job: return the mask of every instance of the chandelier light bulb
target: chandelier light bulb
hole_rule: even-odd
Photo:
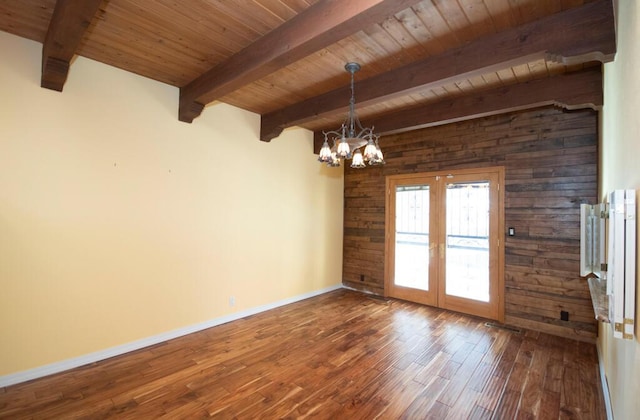
[[[321,149],[320,149],[318,161],[325,163],[330,162],[332,159],[331,155],[332,155],[331,149],[329,146],[327,139],[325,139]]]
[[[360,150],[356,148],[356,150],[353,154],[353,156],[351,166],[353,168],[363,168],[366,166],[364,162],[363,156]]]
[[[348,143],[345,138],[342,138],[338,145],[337,152],[338,156],[342,158],[347,158],[350,154],[350,148]]]
[[[374,143],[372,138],[369,138],[368,142],[364,150],[364,160],[366,161],[370,161],[376,158],[377,154],[377,149],[375,144]]]

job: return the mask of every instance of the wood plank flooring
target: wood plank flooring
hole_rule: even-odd
[[[397,300],[387,301],[342,289],[120,356],[52,376],[0,389],[0,418],[22,419],[67,418],[171,418],[229,418],[246,419],[267,418],[372,419],[535,419],[606,419],[594,345],[530,331],[515,333],[504,329],[487,327],[484,320]]]

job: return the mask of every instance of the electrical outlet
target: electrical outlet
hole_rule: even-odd
[[[234,307],[236,303],[236,299],[235,296],[230,296],[229,299],[229,305],[230,307]]]
[[[560,314],[560,319],[563,321],[569,321],[569,313],[566,311],[561,311]]]

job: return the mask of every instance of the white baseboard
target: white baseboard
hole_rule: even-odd
[[[39,378],[116,356],[189,334],[276,308],[336,290],[341,289],[342,285],[340,284],[323,289],[289,298],[272,303],[249,309],[193,325],[170,331],[125,344],[109,348],[92,353],[8,375],[0,376],[0,388]]]
[[[612,409],[610,396],[607,379],[606,377],[600,342],[601,341],[597,340],[596,345],[598,357],[599,370],[600,374],[602,390],[603,391],[606,413],[608,420],[614,420]]]

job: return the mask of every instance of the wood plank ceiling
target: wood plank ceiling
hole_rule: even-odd
[[[284,128],[296,125],[315,131],[338,128],[345,116],[349,97],[349,76],[344,69],[345,62],[358,61],[363,68],[356,76],[356,107],[361,120],[385,127],[383,132],[393,132],[481,115],[552,103],[570,108],[602,106],[600,63],[612,60],[615,52],[615,27],[611,0],[239,0],[153,0],[1,0],[0,5],[0,30],[43,43],[43,86],[62,91],[74,54],[102,62],[180,88],[180,104],[176,104],[176,118],[189,122],[205,111],[203,106],[224,102],[262,115],[261,140],[270,141]]]

